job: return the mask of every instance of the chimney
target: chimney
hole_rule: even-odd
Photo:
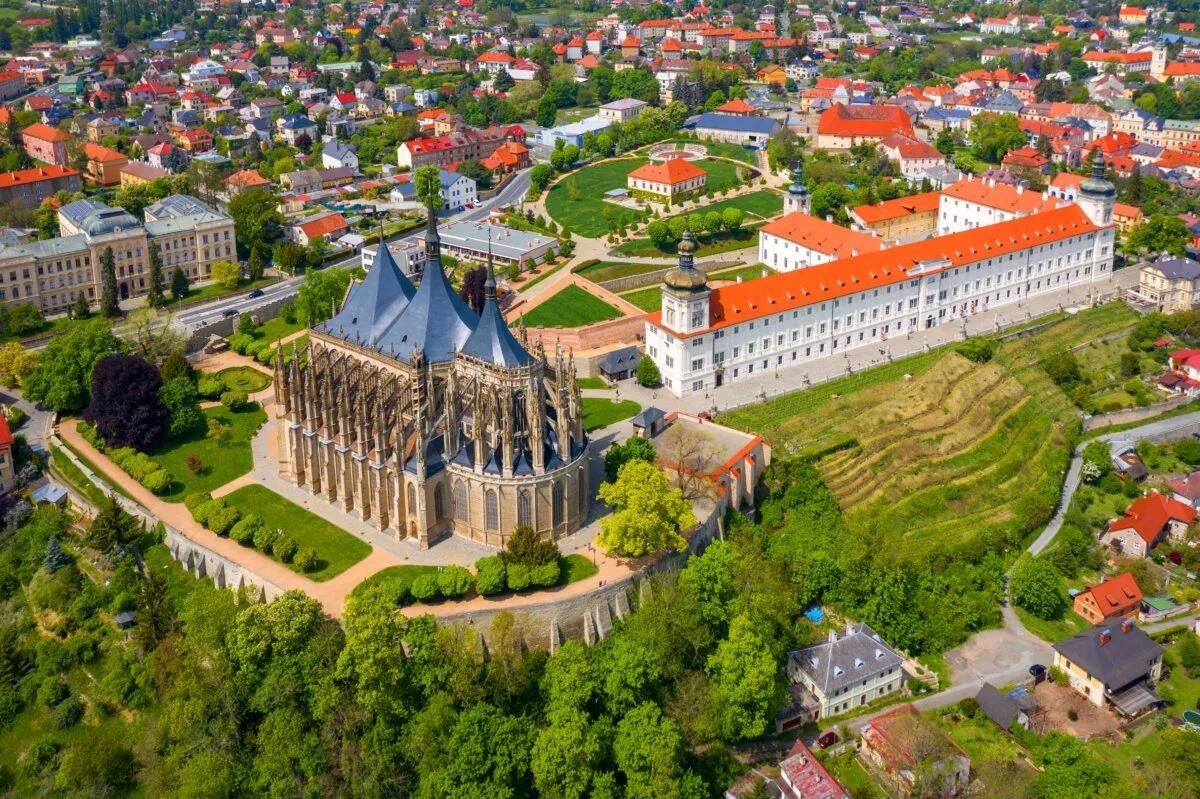
[[[1023,184],[1018,184],[1016,188],[1016,191],[1018,195],[1019,196],[1023,194],[1024,188]]]
[[[832,214],[826,214],[825,219],[828,223],[833,223],[833,219]]]
[[[851,248],[851,257],[855,257],[859,254],[857,249],[855,248]]]
[[[1100,633],[1098,641],[1101,646],[1103,646],[1110,642],[1112,638],[1111,632],[1109,628],[1105,628],[1100,631]]]
[[[1125,634],[1129,633],[1133,628],[1132,621],[1128,619],[1124,619],[1121,623],[1121,632]]]

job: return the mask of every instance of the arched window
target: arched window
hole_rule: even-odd
[[[579,514],[582,521],[587,515],[589,506],[588,487],[588,482],[586,472],[580,471],[577,478],[579,490]]]
[[[454,492],[455,518],[462,521],[469,521],[469,508],[465,481],[459,480],[455,483]]]
[[[434,493],[435,519],[440,521],[444,516],[444,486],[439,483],[435,488]]]
[[[495,490],[489,489],[485,495],[485,515],[486,529],[490,531],[499,531],[499,511],[497,494]]]
[[[563,518],[564,493],[561,481],[554,481],[552,489],[552,496],[551,500],[552,510],[552,523],[555,530],[562,524]]]
[[[409,513],[416,513],[416,493],[414,485],[410,483],[407,488],[407,501]]]
[[[530,492],[525,489],[521,489],[518,495],[517,512],[517,525],[532,526]]]

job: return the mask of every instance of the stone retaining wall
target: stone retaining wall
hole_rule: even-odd
[[[548,352],[553,352],[556,346],[560,345],[565,350],[580,351],[613,344],[640,342],[644,337],[645,319],[643,315],[629,316],[580,328],[529,328],[527,334],[532,347],[540,340]]]
[[[1083,430],[1087,431],[1148,419],[1178,407],[1192,401],[1192,397],[1181,395],[1164,401],[1145,406],[1131,408],[1104,414],[1098,414],[1085,419],[1083,423]]]
[[[166,526],[165,543],[174,559],[190,573],[199,578],[210,578],[216,587],[238,591],[249,589],[251,597],[257,601],[270,601],[285,593],[283,589],[254,572],[195,542],[176,529]]]
[[[614,293],[618,293],[661,283],[663,278],[676,265],[670,265],[654,271],[597,282],[596,284]],[[739,266],[744,262],[739,259],[730,259],[707,262],[699,262],[695,264],[696,269],[706,274],[727,270]]]
[[[191,332],[188,338],[186,349],[189,354],[197,352],[207,343],[212,335],[223,337],[232,336],[240,314],[225,318],[220,318]],[[256,308],[250,313],[261,321],[269,320],[277,316],[280,308],[283,304],[294,299],[295,292],[277,298]]]

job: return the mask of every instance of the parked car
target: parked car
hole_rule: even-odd
[[[821,749],[826,749],[838,742],[839,738],[838,734],[834,731],[829,731],[820,736],[817,740],[817,746]]]
[[[260,289],[254,289],[247,294],[248,298],[254,299],[262,297],[265,293]]]
[[[221,314],[222,318],[227,318],[238,315],[238,313],[235,309],[224,309]]]

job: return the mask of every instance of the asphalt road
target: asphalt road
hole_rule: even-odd
[[[220,320],[231,310],[238,314],[249,312],[273,302],[294,295],[303,281],[303,277],[293,277],[263,288],[261,297],[250,298],[243,294],[223,298],[179,312],[174,318],[174,323],[190,332]],[[529,169],[519,173],[493,197],[480,203],[479,207],[467,210],[449,217],[447,221],[476,221],[484,219],[493,209],[518,202],[523,198],[530,185]],[[354,266],[360,264],[361,256],[358,252],[330,265],[335,266]],[[387,239],[391,242],[418,235],[424,228],[417,228]]]

